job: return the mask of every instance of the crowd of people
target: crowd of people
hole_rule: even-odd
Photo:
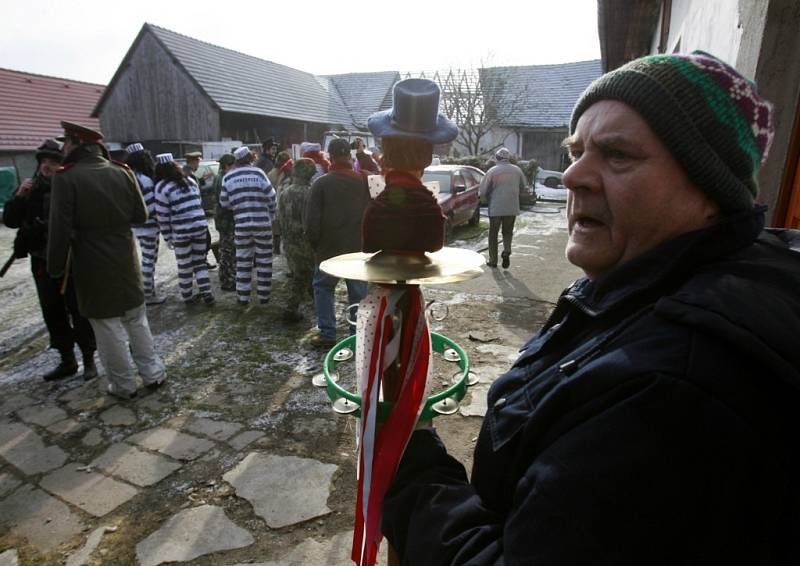
[[[320,334],[311,338],[312,345],[329,346],[337,340],[334,292],[338,280],[321,273],[318,264],[331,256],[360,250],[361,216],[369,198],[366,174],[380,172],[379,165],[360,139],[352,143],[336,138],[324,154],[319,144],[304,143],[297,161],[271,138],[263,144],[260,156],[245,145],[219,157],[219,173],[200,172],[201,151],[186,152],[183,167],[168,153],[154,155],[138,142],[127,145],[122,162],[111,160],[98,131],[65,122],[64,145],[47,139],[37,151],[38,170],[32,179],[25,180],[4,209],[3,223],[19,230],[15,245],[15,257],[29,256],[42,310],[52,345],[62,356],[57,367],[42,376],[48,381],[75,375],[79,370],[73,347],[77,343],[82,354],[85,381],[98,375],[93,356],[96,348],[113,375],[111,393],[127,398],[135,392],[132,379],[133,367],[126,362],[119,343],[104,349],[94,343],[102,318],[86,299],[82,309],[75,284],[84,279],[84,288],[104,286],[101,269],[116,270],[115,278],[126,275],[124,288],[138,287],[118,308],[111,308],[118,327],[104,332],[115,334],[118,343],[139,336],[133,362],[145,368],[145,383],[163,383],[163,366],[153,351],[144,307],[162,304],[167,298],[158,291],[156,267],[161,239],[176,258],[179,296],[188,307],[200,303],[210,307],[217,303],[208,271],[218,268],[220,292],[236,292],[236,303],[244,309],[250,304],[253,284],[259,304],[269,304],[272,289],[273,255],[285,250],[289,290],[282,317],[287,324],[303,321],[300,306],[313,298]],[[104,171],[113,177],[129,208],[124,210],[102,198],[90,204],[79,195],[69,195],[80,201],[76,217],[64,218],[63,211],[52,211],[53,204],[64,199],[62,190],[58,201],[52,198],[51,181],[88,178],[96,184],[100,174],[90,173],[87,163],[102,162]],[[77,240],[89,248],[99,247],[93,241],[104,236],[106,229],[87,227],[107,213],[120,215],[113,218],[138,240],[138,255],[131,241],[122,238],[112,246],[119,257],[113,260],[96,249],[101,272],[79,267],[89,254],[83,252],[79,261]],[[350,303],[358,303],[367,291],[364,282],[346,281]],[[85,225],[81,213],[90,210],[93,218]],[[214,242],[209,227],[211,217],[218,236]],[[207,259],[212,251],[217,265]],[[48,248],[52,255],[48,274]]]

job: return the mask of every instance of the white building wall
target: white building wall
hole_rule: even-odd
[[[688,53],[695,50],[705,51],[721,59],[731,65],[736,65],[743,31],[740,21],[739,0],[673,0],[670,21],[670,29],[667,44],[667,53],[678,51]],[[659,33],[654,38],[652,51],[654,53],[658,42]]]

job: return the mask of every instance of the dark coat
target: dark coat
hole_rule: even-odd
[[[71,252],[71,275],[74,279],[80,312],[86,317],[98,319],[117,317],[144,302],[140,264],[134,241],[131,225],[144,223],[147,218],[147,210],[133,173],[125,166],[111,162],[103,156],[100,146],[93,144],[78,147],[69,157],[75,162],[54,174],[50,215],[50,234],[47,254],[48,270],[52,275],[65,272],[69,249]]]
[[[525,347],[512,369],[494,383],[488,397],[488,410],[475,450],[471,483],[461,465],[447,454],[433,430],[415,432],[385,502],[384,532],[407,564],[514,564],[537,565],[619,564],[710,565],[795,563],[800,555],[800,347],[800,255],[785,242],[797,232],[763,233],[763,208],[728,219],[708,229],[685,234],[625,264],[594,282],[582,278],[563,293],[549,322]]]
[[[342,172],[332,171],[316,179],[312,184],[306,214],[306,235],[314,251],[317,263],[341,254],[361,251],[361,228],[364,211],[370,199],[369,190],[366,177],[354,172]]]
[[[19,228],[14,244],[14,253],[16,258],[25,258],[28,254],[41,258],[45,257],[47,242],[47,226],[49,218],[51,183],[50,179],[39,176],[35,176],[33,187],[27,198],[16,195],[3,206],[3,223],[10,228]]]

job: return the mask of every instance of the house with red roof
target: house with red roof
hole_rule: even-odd
[[[0,68],[0,168],[13,168],[18,179],[31,176],[36,168],[35,151],[44,139],[61,135],[60,121],[65,120],[82,124],[99,130],[100,120],[91,116],[94,108],[105,90],[105,86],[67,79]]]

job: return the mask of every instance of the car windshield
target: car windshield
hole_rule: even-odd
[[[440,193],[451,193],[451,173],[446,171],[436,172],[425,171],[422,178],[423,183],[433,181],[439,181]]]

